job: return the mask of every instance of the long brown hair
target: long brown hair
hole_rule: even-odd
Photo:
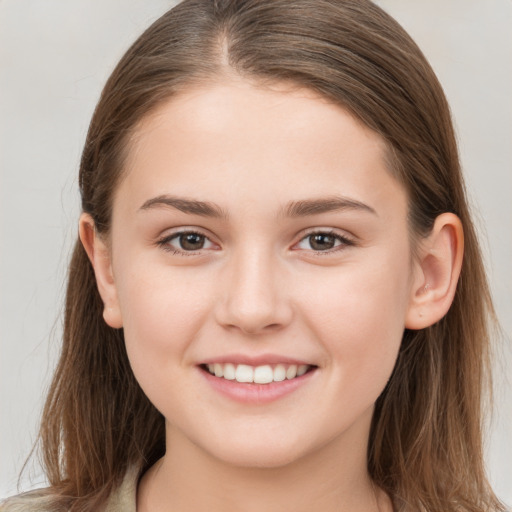
[[[228,73],[259,81],[288,82],[314,90],[349,110],[387,142],[390,167],[408,192],[411,234],[420,237],[428,233],[439,213],[453,212],[462,220],[465,237],[465,257],[452,309],[439,323],[420,331],[405,331],[396,366],[387,387],[377,401],[369,440],[368,467],[373,481],[391,496],[396,511],[473,511],[504,510],[487,483],[483,464],[481,418],[489,372],[489,328],[493,311],[476,235],[470,218],[449,109],[440,84],[420,50],[394,19],[367,0],[186,0],[157,20],[128,50],[106,84],[89,128],[80,168],[80,187],[83,210],[93,217],[97,231],[108,236],[113,194],[122,176],[123,160],[136,125],[163,102],[192,84],[216,80]],[[149,467],[164,453],[164,419],[139,388],[126,357],[122,330],[110,329],[102,319],[103,305],[96,287],[93,271],[82,245],[77,242],[69,269],[63,349],[44,410],[41,429],[42,455],[55,505],[74,511],[99,510],[130,466]]]

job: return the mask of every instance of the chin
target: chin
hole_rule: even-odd
[[[232,440],[226,445],[217,444],[209,450],[211,455],[226,464],[242,468],[267,469],[271,469],[283,467],[293,463],[301,458],[305,455],[305,449],[304,442],[298,445],[293,445],[281,439],[270,442],[266,439],[256,442],[248,443],[246,438],[242,440]]]
[[[252,452],[246,450],[244,453],[235,453],[219,454],[219,458],[225,463],[232,466],[249,469],[277,469],[289,465],[294,462],[300,457],[287,451],[275,451],[262,453],[262,450],[256,450]]]

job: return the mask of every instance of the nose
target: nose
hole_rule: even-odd
[[[264,251],[244,251],[237,255],[233,255],[229,264],[225,267],[220,288],[222,292],[216,307],[217,321],[226,328],[237,329],[248,334],[256,334],[269,332],[281,329],[290,323],[293,315],[293,308],[287,291],[285,275],[276,258]]]

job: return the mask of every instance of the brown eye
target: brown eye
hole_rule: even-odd
[[[312,249],[318,251],[328,250],[334,248],[336,244],[337,238],[333,235],[322,233],[316,233],[318,234],[313,234],[308,237],[309,244]]]
[[[179,235],[178,239],[179,243],[181,249],[188,251],[200,250],[204,247],[205,243],[205,236],[201,235],[197,233],[184,233]]]
[[[350,246],[354,246],[354,241],[340,234],[330,231],[318,231],[309,234],[300,240],[300,242],[293,248],[304,250],[315,253],[332,253]]]
[[[176,255],[194,255],[194,252],[206,250],[217,250],[219,247],[215,244],[206,236],[200,233],[192,231],[183,231],[164,237],[157,242],[158,246],[167,251],[171,252]]]

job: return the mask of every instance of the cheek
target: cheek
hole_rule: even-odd
[[[200,397],[194,397],[194,388],[187,385],[189,374],[187,368],[191,361],[190,350],[197,335],[198,326],[203,323],[206,306],[200,301],[206,297],[206,293],[197,293],[197,289],[187,286],[178,287],[174,278],[174,286],[170,286],[170,279],[148,279],[147,274],[144,280],[134,279],[122,286],[120,295],[124,326],[124,336],[127,353],[134,376],[145,394],[153,404],[169,421],[178,423],[189,417],[195,403],[200,403]]]
[[[309,327],[323,344],[325,350],[330,356],[332,364],[341,370],[339,374],[361,384],[366,379],[384,385],[393,369],[403,334],[409,294],[409,274],[403,270],[409,266],[406,258],[394,258],[391,253],[387,258],[383,256],[368,259],[368,263],[348,266],[337,270],[323,286],[308,287],[313,293],[309,292],[307,306]]]
[[[149,382],[160,372],[169,377],[175,374],[182,363],[187,363],[188,350],[200,327],[208,310],[207,302],[209,295],[200,282],[190,280],[182,273],[172,272],[168,269],[151,271],[151,267],[147,262],[139,265],[131,264],[129,273],[124,273],[121,264],[119,275],[123,277],[117,284],[120,307],[122,313],[124,334],[127,351],[134,373],[143,387],[145,379]]]

